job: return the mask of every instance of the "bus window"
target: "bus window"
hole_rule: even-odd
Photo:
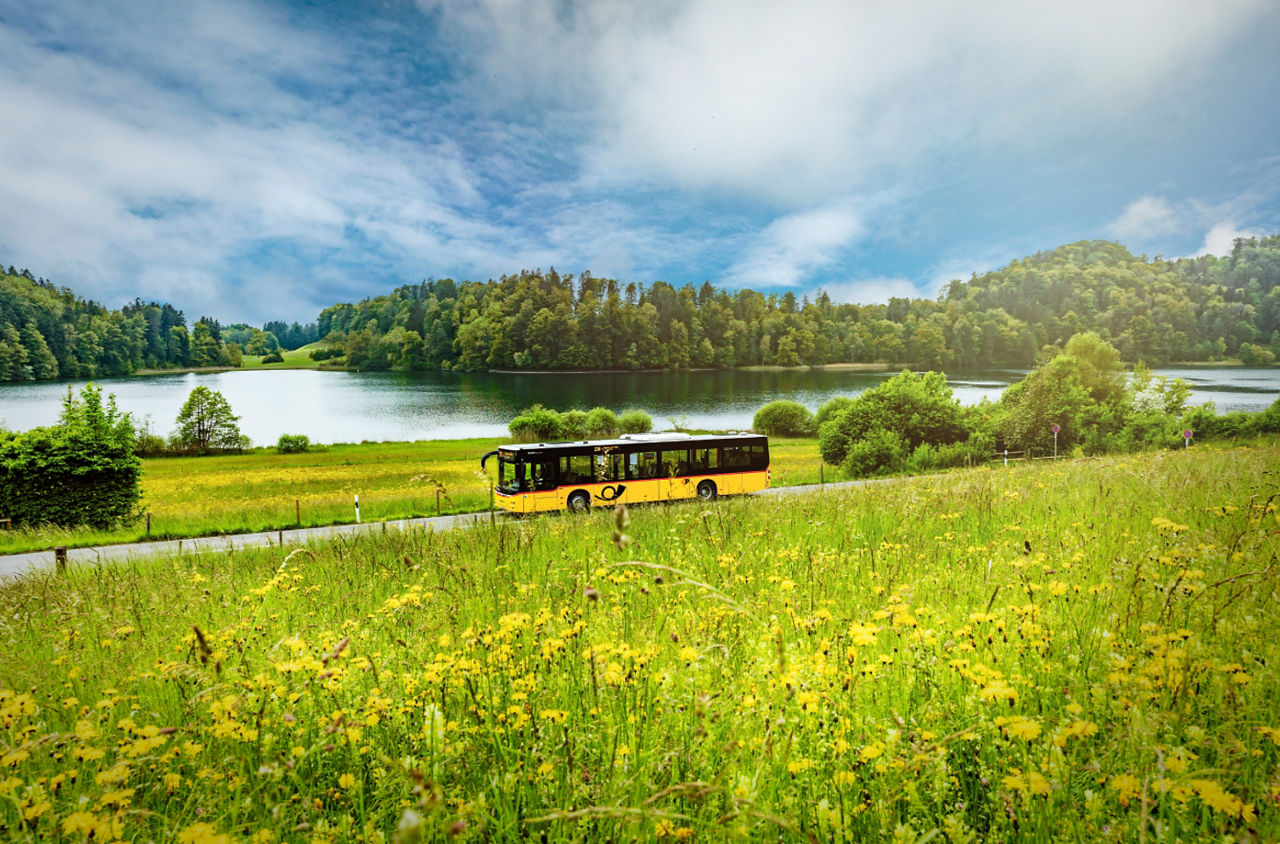
[[[625,479],[625,462],[624,455],[616,453],[597,452],[594,457],[594,480],[598,482],[611,482]]]
[[[675,450],[664,449],[661,453],[662,477],[679,477],[689,473],[689,449]]]
[[[628,454],[627,476],[628,480],[649,479],[658,477],[658,455],[656,451],[647,451]]]
[[[587,454],[579,454],[575,455],[568,455],[560,457],[560,484],[567,484],[588,483],[592,481],[592,466],[591,456]]]
[[[759,468],[763,468],[763,448],[759,446],[736,445],[722,447],[722,462],[723,468],[731,470],[743,470]]]
[[[693,459],[692,472],[699,473],[713,472],[717,470],[719,466],[718,457],[718,450],[715,448],[702,448],[693,450]]]
[[[531,464],[532,488],[536,490],[547,490],[556,488],[556,464],[553,458]]]
[[[522,462],[500,458],[497,490],[502,492],[513,493],[529,490],[528,471],[528,465]]]
[[[733,446],[725,446],[721,449],[722,465],[725,469],[741,471],[748,470],[761,470],[767,467],[767,461],[765,447],[761,445],[737,445]]]

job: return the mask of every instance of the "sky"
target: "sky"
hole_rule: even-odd
[[[431,278],[483,280],[538,267],[644,283],[712,284],[868,303],[894,296],[935,297],[947,282],[1079,239],[1110,238],[1152,258],[1226,253],[1236,237],[1280,232],[1280,4],[1272,0],[969,0],[785,0],[546,0],[382,0],[342,2],[0,0],[0,264],[24,268],[115,309],[139,296],[227,322],[313,321],[321,309]]]

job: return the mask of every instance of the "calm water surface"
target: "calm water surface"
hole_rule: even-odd
[[[617,412],[639,407],[652,415],[656,429],[680,426],[710,429],[747,429],[760,406],[780,398],[793,399],[815,410],[832,395],[853,395],[882,382],[893,374],[819,371],[756,372],[730,371],[664,373],[544,375],[475,373],[361,373],[277,370],[165,375],[102,380],[105,391],[114,394],[120,407],[140,419],[148,416],[156,433],[167,434],[175,427],[175,417],[192,388],[201,384],[222,392],[240,418],[241,430],[258,445],[272,445],[282,433],[305,434],[318,443],[394,440],[399,441],[505,435],[508,420],[535,401],[557,409],[607,407]],[[1213,402],[1219,411],[1266,409],[1280,394],[1280,369],[1191,368],[1156,371],[1188,380],[1193,386],[1192,403]],[[17,431],[55,423],[69,383],[77,389],[85,382],[0,383],[0,425]],[[998,398],[1003,388],[1024,376],[1024,371],[953,372],[948,378],[956,397],[965,405]]]

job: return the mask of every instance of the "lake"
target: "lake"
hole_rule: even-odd
[[[815,370],[757,372],[736,370],[665,373],[519,374],[493,373],[357,373],[305,370],[256,370],[202,374],[188,373],[101,380],[104,391],[114,394],[120,407],[140,419],[149,417],[155,432],[166,435],[174,429],[177,414],[191,389],[200,384],[221,392],[241,418],[240,429],[258,445],[273,445],[281,434],[305,434],[314,442],[404,441],[505,435],[508,420],[536,401],[559,410],[603,406],[619,412],[636,407],[650,413],[658,430],[676,426],[716,430],[749,429],[753,415],[764,403],[783,398],[795,400],[814,410],[833,395],[855,395],[894,374]],[[1280,369],[1222,368],[1157,369],[1158,374],[1180,377],[1192,383],[1192,403],[1213,402],[1219,411],[1265,409],[1280,394]],[[84,382],[0,383],[0,425],[17,431],[55,423],[69,384],[78,389]],[[1026,375],[1024,371],[953,372],[947,376],[957,398],[965,404],[998,399],[1003,388]]]

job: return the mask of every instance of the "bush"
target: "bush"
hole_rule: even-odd
[[[832,465],[842,465],[856,443],[876,432],[894,432],[904,447],[912,450],[924,443],[936,445],[961,441],[968,437],[960,407],[955,400],[943,374],[937,371],[919,374],[904,371],[878,386],[863,392],[842,409],[835,409],[819,429],[819,449],[824,461]]]
[[[898,433],[884,429],[876,429],[869,432],[851,445],[841,467],[852,477],[865,477],[890,473],[897,470],[902,466],[907,443]]]
[[[540,404],[535,404],[509,423],[509,431],[514,438],[523,442],[546,442],[562,439],[564,434],[564,425],[560,415],[555,411],[544,407]]]
[[[564,439],[573,440],[587,439],[587,427],[588,414],[580,410],[571,410],[561,414],[563,429],[562,435]]]
[[[853,402],[852,398],[841,396],[837,396],[831,398],[821,406],[817,412],[815,419],[815,428],[819,427],[824,423],[830,419],[837,413],[848,408]]]
[[[264,364],[277,363],[282,363],[284,360],[279,349],[273,349],[270,353],[263,357],[262,362]]]
[[[104,408],[100,389],[88,384],[77,400],[68,389],[59,424],[22,433],[0,432],[0,512],[16,524],[29,525],[48,523],[63,526],[88,525],[102,529],[136,518],[140,494],[141,461],[134,453],[134,432],[129,414],[119,412],[111,395]]]
[[[586,425],[587,433],[591,438],[611,438],[617,436],[619,429],[619,420],[612,411],[602,407],[596,407],[587,413]]]
[[[768,403],[754,414],[752,426],[754,431],[772,436],[811,437],[817,435],[817,426],[813,414],[801,404],[786,399]]]
[[[317,362],[343,356],[344,350],[340,348],[336,349],[330,348],[312,350],[309,354],[310,358]]]
[[[296,435],[282,434],[278,440],[276,448],[277,452],[282,454],[301,453],[309,451],[310,447],[309,437],[305,435]]]
[[[652,420],[649,414],[641,410],[630,410],[623,413],[618,420],[618,425],[621,432],[633,434],[646,433],[652,430]]]

